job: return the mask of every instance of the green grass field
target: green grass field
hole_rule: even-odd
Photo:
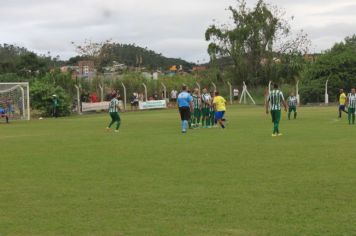
[[[199,129],[181,135],[177,111],[173,110],[126,113],[121,115],[123,121],[120,133],[108,133],[104,130],[109,120],[106,114],[57,119],[33,120],[29,122],[14,122],[10,125],[0,124],[0,235],[123,235],[202,236],[235,235],[356,235],[356,126],[348,126],[346,119],[337,120],[336,108],[300,108],[298,120],[287,121],[284,113],[281,125],[282,137],[271,138],[272,124],[262,107],[233,106],[228,108],[227,117],[229,121],[227,129]]]

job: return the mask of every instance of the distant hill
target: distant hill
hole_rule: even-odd
[[[119,63],[122,63],[128,66],[133,67],[140,65],[141,67],[145,67],[150,70],[157,70],[155,69],[167,70],[173,65],[182,65],[184,70],[188,70],[192,68],[194,64],[181,59],[173,58],[169,58],[162,55],[146,48],[140,47],[134,44],[125,44],[113,43],[108,52],[104,53],[106,54],[101,63],[100,68],[104,67],[109,66],[115,61]],[[77,56],[72,58],[68,62],[68,64],[75,64],[78,60],[85,59],[85,58]]]

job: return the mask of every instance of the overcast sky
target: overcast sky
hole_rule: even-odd
[[[229,14],[225,9],[230,5],[235,5],[235,0],[80,0],[0,0],[0,43],[9,43],[26,47],[36,52],[45,53],[50,50],[53,56],[60,55],[63,60],[76,54],[70,42],[73,41],[79,43],[87,39],[98,41],[109,39],[122,43],[134,43],[140,46],[147,47],[169,57],[178,57],[195,62],[209,59],[206,52],[207,44],[204,39],[204,33],[207,27],[212,24],[214,19],[221,23],[228,22]],[[295,31],[302,29],[308,33],[313,45],[311,50],[316,52],[327,49],[335,43],[350,35],[356,33],[356,0],[269,0],[268,2],[276,5],[286,11],[287,16],[295,16],[292,26]],[[256,0],[246,0],[250,4],[254,4]]]

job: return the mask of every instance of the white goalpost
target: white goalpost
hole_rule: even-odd
[[[243,91],[242,91],[239,103],[241,104],[243,99],[245,105],[246,103],[246,95],[248,96],[254,105],[256,105],[256,104],[253,98],[249,92],[247,88],[247,86],[244,80],[243,83]]]
[[[29,86],[28,82],[16,82],[14,83],[0,83],[0,107],[6,114],[10,120],[19,119],[26,120],[30,120],[30,109]]]

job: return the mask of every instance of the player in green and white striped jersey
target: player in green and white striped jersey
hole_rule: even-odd
[[[288,107],[288,118],[290,121],[290,116],[293,111],[294,113],[294,119],[296,119],[297,115],[297,102],[298,104],[297,97],[293,95],[295,94],[293,93],[292,92],[288,98],[287,97]]]
[[[192,123],[192,127],[198,127],[200,126],[201,114],[201,98],[199,93],[199,89],[195,87],[194,92],[192,96],[193,98],[193,105],[194,111],[193,109]]]
[[[115,93],[112,95],[112,99],[109,104],[109,112],[111,119],[111,121],[107,128],[108,132],[110,130],[111,126],[115,123],[116,123],[116,127],[115,132],[118,132],[121,122],[121,120],[119,114],[120,107],[119,106],[119,102],[117,98],[117,93]]]
[[[274,137],[283,135],[280,132],[279,128],[279,124],[281,116],[281,103],[284,107],[285,111],[287,111],[287,105],[284,99],[283,93],[278,89],[278,85],[274,83],[274,88],[268,96],[268,98],[266,104],[266,114],[268,114],[270,109],[273,125],[274,123],[273,130],[272,136]]]
[[[205,88],[201,91],[203,92],[202,97],[202,126],[206,128],[208,128],[210,125],[210,120],[211,122],[210,115],[210,108],[212,104],[212,99],[206,88]]]
[[[349,93],[347,99],[346,103],[348,106],[348,120],[349,124],[355,124],[355,120],[356,104],[356,92],[355,88],[352,88],[351,93]]]

